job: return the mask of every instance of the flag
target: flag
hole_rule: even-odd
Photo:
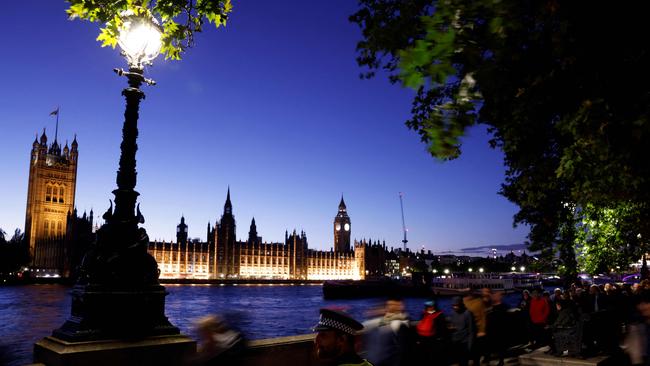
[[[57,109],[53,111],[49,114],[50,116],[54,115],[58,115],[59,111],[59,107],[57,107]]]

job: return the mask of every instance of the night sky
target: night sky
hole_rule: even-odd
[[[512,229],[512,217],[517,208],[497,194],[504,175],[501,152],[489,149],[485,128],[474,128],[465,140],[463,157],[443,164],[430,157],[416,133],[405,128],[414,91],[390,84],[383,74],[371,80],[360,80],[354,48],[361,35],[357,26],[346,19],[357,9],[355,1],[233,1],[234,8],[227,28],[206,27],[182,61],[164,61],[161,56],[144,72],[159,85],[145,88],[146,98],[140,106],[137,188],[150,239],[173,239],[180,216],[184,213],[191,237],[205,238],[207,223],[220,218],[229,185],[239,238],[246,239],[252,216],[264,241],[283,241],[285,230],[305,230],[311,248],[328,249],[333,245],[333,219],[343,193],[352,223],[352,237],[385,240],[388,246],[400,246],[402,237],[399,192],[404,192],[404,206],[410,249],[426,248],[437,252],[472,246],[522,243],[527,232],[525,228]],[[112,68],[127,66],[117,50],[99,47],[97,24],[67,20],[65,1],[28,0],[5,2],[0,17],[2,83],[0,87],[1,164],[0,175],[0,227],[9,233],[24,226],[30,149],[36,133],[45,127],[52,142],[56,119],[47,115],[60,105],[59,142],[64,143],[77,133],[80,151],[76,203],[79,212],[93,208],[100,217],[113,197],[125,101],[120,94],[127,80],[114,74]]]

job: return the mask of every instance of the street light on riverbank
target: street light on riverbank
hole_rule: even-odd
[[[143,83],[154,85],[154,81],[143,77],[144,68],[160,53],[162,30],[151,14],[135,14],[131,12],[122,12],[118,43],[128,63],[128,70],[113,69],[118,75],[127,77],[128,85],[122,92],[126,100],[119,164],[116,181],[118,186],[113,192],[115,199],[115,210],[112,204],[103,216],[105,223],[97,232],[96,241],[84,258],[77,283],[72,290],[72,302],[71,317],[45,341],[82,342],[113,339],[145,342],[142,353],[152,358],[148,362],[168,364],[180,359],[193,350],[194,342],[183,336],[179,336],[179,329],[172,325],[165,315],[165,288],[159,284],[157,262],[147,251],[149,239],[145,229],[138,226],[145,222],[136,201],[139,194],[135,189],[137,179],[136,160],[138,130],[137,126],[140,102],[145,96],[140,88]],[[38,343],[35,348],[35,359],[50,360],[45,356],[48,352],[40,352]],[[80,358],[90,364],[93,357],[81,354]],[[166,337],[163,347],[159,341],[160,337]],[[58,345],[41,346],[50,350]],[[115,349],[116,345],[108,345],[106,349]],[[165,354],[171,354],[171,359],[165,359]],[[118,350],[109,354],[118,354]],[[149,342],[155,336],[156,340]],[[132,362],[138,362],[136,357]]]

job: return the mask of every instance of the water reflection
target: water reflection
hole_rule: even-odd
[[[34,343],[41,338],[50,334],[52,330],[63,324],[69,311],[71,299],[68,295],[69,287],[58,285],[34,285],[30,286],[8,287],[0,287],[0,347],[0,354],[4,353],[4,359],[0,358],[0,365],[3,361],[9,365],[23,365],[32,361],[32,348]]]

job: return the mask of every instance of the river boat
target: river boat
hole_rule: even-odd
[[[461,277],[445,276],[432,279],[432,289],[435,295],[440,296],[457,296],[466,294],[471,292],[476,293],[480,292],[483,288],[487,288],[494,292],[499,291],[509,293],[515,291],[514,282],[513,278],[506,278],[502,276],[480,275],[474,276],[465,276]]]
[[[528,290],[540,289],[544,287],[544,283],[540,277],[536,275],[532,274],[526,274],[522,275],[512,275],[514,289],[519,290],[519,291]]]
[[[366,280],[347,280],[325,281],[322,286],[324,299],[344,299],[361,298],[384,297],[394,296],[403,297],[430,297],[434,294],[429,286],[415,284],[412,282],[406,282],[388,279],[368,279]]]

